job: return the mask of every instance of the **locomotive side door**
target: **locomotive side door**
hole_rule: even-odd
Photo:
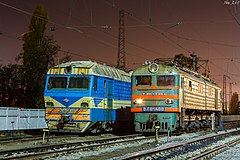
[[[178,85],[180,85],[179,89],[180,87],[179,92],[179,106],[180,112],[179,121],[179,125],[180,127],[184,127],[184,123],[185,111],[185,82],[186,84],[185,79],[183,76],[179,76],[180,84]]]
[[[104,118],[107,122],[108,121],[112,120],[113,116],[112,117],[113,99],[113,81],[109,80],[105,80],[104,83],[104,99],[106,99],[107,104],[105,103],[107,106],[103,107],[105,108],[104,113]]]
[[[108,81],[107,88],[107,94],[108,104],[108,108],[113,108],[113,81]]]
[[[113,107],[113,81],[109,80],[105,80],[104,83],[104,98],[106,98],[107,106],[104,107],[111,108]]]

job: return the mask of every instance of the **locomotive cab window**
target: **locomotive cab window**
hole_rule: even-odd
[[[167,76],[164,76],[160,75],[161,76],[157,76],[157,86],[174,86],[175,84],[175,76],[171,75]]]
[[[49,91],[50,90],[55,90],[53,89],[61,90],[66,89],[67,79],[67,77],[50,77],[48,83],[47,87]]]
[[[152,77],[150,76],[136,76],[136,82],[135,80],[136,86],[143,85],[151,86],[152,84]]]
[[[89,83],[90,81],[88,77],[71,77],[70,80],[69,85],[69,89],[85,89],[87,90],[89,86]]]

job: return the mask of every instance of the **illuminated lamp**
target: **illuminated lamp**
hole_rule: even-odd
[[[135,99],[134,102],[136,104],[142,104],[143,100],[141,99]]]

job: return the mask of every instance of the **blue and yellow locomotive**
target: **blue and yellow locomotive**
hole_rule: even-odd
[[[174,64],[149,63],[149,60],[146,64],[136,69],[132,75],[132,105],[131,112],[133,112],[135,116],[135,130],[138,132],[155,132],[155,129],[160,127],[159,132],[165,132],[169,130],[173,131],[181,128],[188,129],[192,129],[209,125],[211,120],[211,115],[215,115],[216,121],[220,120],[220,115],[222,107],[221,90],[213,81],[197,73],[183,67],[178,67]]]
[[[50,69],[47,74],[45,90],[44,95],[46,111],[46,119],[50,131],[57,132],[70,132],[79,133],[105,131],[110,130],[115,127],[119,128],[119,124],[124,124],[128,125],[130,120],[132,122],[130,109],[131,103],[131,79],[130,74],[116,68],[90,61],[73,61],[71,62],[64,63]]]

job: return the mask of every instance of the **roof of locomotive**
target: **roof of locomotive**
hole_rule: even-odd
[[[96,62],[88,61],[71,61],[63,63],[62,63],[54,67],[58,67],[56,68],[61,67],[63,67],[72,66],[80,68],[80,67],[85,68],[89,68],[93,66],[95,63],[96,65]]]
[[[182,74],[191,76],[202,79],[205,81],[210,83],[216,85],[214,81],[198,73],[183,67],[179,67],[174,65],[160,64],[154,63],[157,64],[159,67],[159,69],[155,72],[154,73],[150,72],[149,67],[152,63],[148,63],[150,64],[145,64],[142,66],[134,70],[133,74],[131,75],[141,75],[152,74],[156,74],[169,75],[169,74],[173,75],[177,75]]]
[[[128,73],[124,71],[111,66],[100,64],[96,62],[90,61],[72,61],[64,63],[63,63],[53,67],[49,69],[48,74],[62,74],[60,75],[67,74],[73,74],[77,75],[88,74],[101,76],[106,77],[108,77],[119,80],[129,82],[131,81],[131,75]]]
[[[149,67],[152,63],[148,65],[144,65],[134,70],[133,75],[149,74],[171,74],[175,75],[179,74],[179,70],[175,67],[169,65],[157,64],[159,67],[158,71],[154,72],[155,73],[150,72]]]

